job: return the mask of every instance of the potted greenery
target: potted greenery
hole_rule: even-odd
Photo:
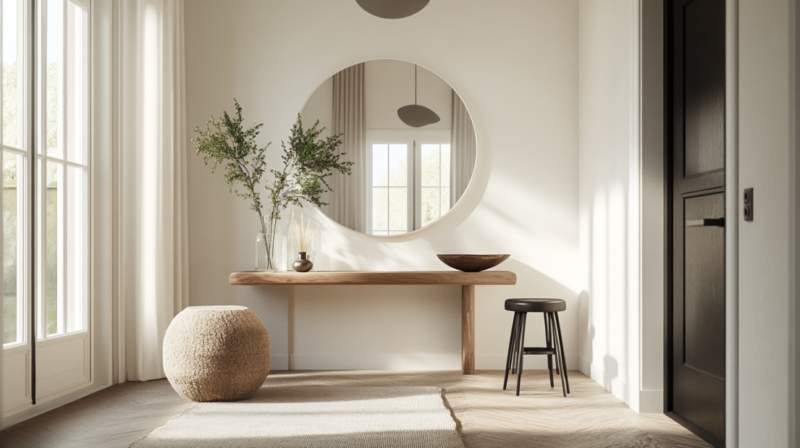
[[[269,169],[272,179],[263,184],[270,198],[266,206],[262,203],[261,194],[257,189],[267,170],[265,154],[271,143],[259,148],[256,141],[263,123],[257,123],[245,129],[242,123],[242,108],[234,98],[235,112],[233,118],[225,111],[219,121],[212,116],[207,122],[205,130],[195,127],[196,137],[192,139],[197,145],[197,154],[202,155],[205,165],[212,163],[212,173],[221,164],[225,169],[224,179],[232,193],[252,202],[250,208],[258,213],[262,233],[266,236],[264,240],[267,270],[275,269],[275,237],[278,221],[281,217],[281,212],[291,204],[303,207],[302,200],[319,207],[327,204],[321,200],[322,195],[332,190],[326,179],[336,171],[349,175],[354,162],[340,161],[343,154],[336,151],[341,142],[340,135],[318,140],[319,135],[326,128],[318,128],[319,120],[310,129],[304,129],[300,114],[292,128],[288,143],[281,141],[283,152],[281,158],[284,165],[282,170]]]

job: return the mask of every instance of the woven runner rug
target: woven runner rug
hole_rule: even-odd
[[[442,389],[434,387],[263,387],[253,399],[236,402],[198,403],[131,446],[137,448],[149,448],[304,447],[324,448],[333,447],[401,447],[464,448],[455,423],[443,400]]]

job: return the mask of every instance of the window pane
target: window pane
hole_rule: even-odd
[[[388,186],[388,145],[373,145],[373,173],[372,171],[373,186]]]
[[[46,6],[47,10],[46,49],[46,99],[47,103],[46,120],[46,141],[47,155],[54,157],[63,157],[62,124],[59,118],[63,105],[64,98],[63,91],[63,81],[61,72],[62,32],[62,0],[48,0]]]
[[[423,186],[440,186],[440,162],[439,145],[423,144],[421,147],[421,166],[422,174],[421,181]]]
[[[407,160],[408,154],[407,145],[403,144],[392,144],[390,147],[390,186],[407,186],[408,175],[407,166]]]
[[[63,139],[66,143],[67,159],[74,162],[86,164],[87,135],[87,101],[88,77],[87,52],[88,48],[87,33],[87,12],[81,7],[76,5],[71,2],[67,2],[67,12],[66,55],[64,59],[66,66],[65,97],[62,101],[66,109],[65,117],[66,121],[64,129],[66,134]]]
[[[2,0],[2,111],[3,115],[2,132],[2,144],[21,149],[22,121],[22,95],[23,90],[21,84],[22,76],[20,72],[22,68],[21,59],[19,52],[19,35],[18,22],[21,22],[21,9],[18,9],[18,0]]]
[[[422,204],[422,227],[426,226],[440,217],[440,189],[437,187],[423,187],[421,192]]]
[[[372,226],[373,234],[378,234],[376,231],[388,229],[388,188],[373,188],[372,206],[373,218]]]
[[[25,201],[24,191],[26,167],[24,157],[19,155],[3,152],[3,241],[4,263],[4,282],[3,319],[4,325],[3,344],[21,342],[23,338],[24,325],[23,321],[24,291],[23,283],[24,257],[26,230],[24,217]]]
[[[390,217],[390,230],[398,230],[407,231],[408,222],[407,193],[407,188],[390,188],[389,195]]]
[[[449,144],[445,145],[441,145],[441,186],[450,186],[450,145]],[[449,210],[449,205],[443,209],[445,210]]]
[[[42,286],[46,284],[46,268],[47,264],[44,220],[40,211],[46,208],[46,188],[43,193],[40,188],[42,176],[46,176],[46,162],[42,159],[36,159],[36,167],[37,183],[32,194],[33,198],[32,202],[36,212],[35,232],[32,238],[35,242],[35,253],[32,257],[35,264],[36,274],[34,281],[35,300],[37,305],[36,310],[36,332],[37,338],[45,338],[45,330],[40,323],[45,321],[46,315],[45,305],[46,303],[46,288]],[[46,256],[42,256],[43,252]]]
[[[61,249],[60,243],[63,239],[62,215],[64,210],[63,203],[63,169],[61,164],[47,162],[47,168],[45,234],[45,252],[46,266],[45,287],[46,335],[63,332],[63,328],[59,328],[59,316],[63,313],[59,299],[60,284],[63,280],[61,273],[63,265],[60,259]]]
[[[66,199],[67,219],[65,244],[66,254],[65,270],[66,290],[66,310],[67,332],[79,331],[86,329],[85,320],[86,311],[88,267],[87,260],[87,248],[88,244],[87,235],[87,182],[85,168],[68,167],[66,176],[68,195]]]
[[[445,187],[441,189],[441,214],[445,213],[451,208],[450,199],[450,187]]]

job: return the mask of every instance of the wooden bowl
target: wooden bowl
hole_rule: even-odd
[[[437,254],[437,257],[445,264],[455,269],[466,272],[479,272],[493,267],[498,265],[510,257],[510,254],[495,254],[489,255],[467,254]]]

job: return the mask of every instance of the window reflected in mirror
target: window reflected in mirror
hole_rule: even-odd
[[[370,235],[383,236],[402,235],[431,225],[448,212],[460,198],[469,183],[475,163],[476,141],[472,120],[461,99],[447,82],[425,68],[407,62],[392,60],[377,60],[354,65],[337,73],[317,88],[300,113],[304,123],[308,127],[318,120],[326,129],[320,137],[341,135],[340,151],[343,159],[354,163],[350,176],[336,174],[329,179],[332,192],[324,194],[322,212],[341,225]],[[439,121],[417,126],[413,120],[401,120],[397,110],[415,104],[430,110],[439,117]]]

